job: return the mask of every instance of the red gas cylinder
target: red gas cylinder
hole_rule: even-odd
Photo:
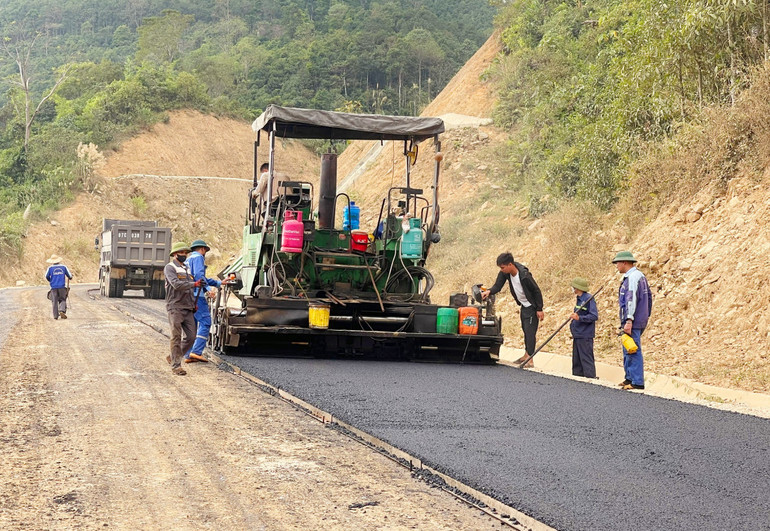
[[[351,233],[351,250],[365,252],[367,249],[369,241],[368,233],[366,231],[356,230],[352,230]]]
[[[297,253],[302,252],[304,237],[304,226],[301,220],[302,216],[302,211],[289,211],[287,210],[284,215],[284,221],[282,227],[281,247],[280,252]]]

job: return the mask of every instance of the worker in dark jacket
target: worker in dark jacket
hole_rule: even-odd
[[[531,357],[534,353],[536,345],[536,334],[539,323],[544,318],[542,293],[529,270],[523,265],[515,261],[511,253],[507,252],[499,255],[496,262],[500,270],[495,283],[489,290],[481,291],[484,299],[501,291],[507,282],[511,292],[516,302],[521,308],[520,315],[525,344],[525,355],[518,359],[515,363],[523,363],[529,359],[526,367],[530,368],[534,366]]]
[[[172,260],[165,266],[164,271],[166,294],[166,305],[171,332],[170,347],[171,353],[166,358],[174,374],[182,376],[186,375],[186,371],[181,367],[183,353],[189,351],[195,339],[196,329],[194,315],[195,302],[193,290],[201,286],[204,281],[195,281],[189,269],[185,264],[190,247],[181,242],[175,242],[172,247],[170,254]],[[184,331],[184,341],[181,340]]]
[[[596,378],[594,351],[595,323],[598,319],[598,313],[596,302],[588,292],[589,286],[585,279],[578,277],[573,280],[571,285],[577,298],[571,318],[570,329],[573,339],[572,364],[572,375],[590,378]]]

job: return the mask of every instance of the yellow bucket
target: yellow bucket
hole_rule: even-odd
[[[310,302],[308,314],[310,328],[323,329],[327,329],[329,325],[330,309],[330,304],[319,302]]]
[[[623,333],[621,336],[621,341],[623,346],[628,354],[632,354],[637,353],[638,347],[634,340],[629,334]]]

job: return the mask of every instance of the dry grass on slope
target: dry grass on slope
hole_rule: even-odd
[[[656,297],[652,324],[646,335],[651,346],[648,367],[656,371],[692,378],[703,382],[765,392],[770,391],[770,359],[765,347],[770,340],[770,315],[766,310],[770,295],[766,266],[770,250],[769,202],[770,166],[770,69],[770,65],[755,73],[753,86],[743,93],[734,107],[708,109],[696,124],[683,131],[669,143],[640,161],[632,170],[630,187],[615,211],[633,238],[632,247],[651,281]]]
[[[496,100],[495,91],[493,84],[482,79],[484,72],[490,67],[502,48],[499,35],[496,31],[488,39],[455,75],[446,86],[423,111],[421,116],[438,116],[449,113],[453,113],[481,117],[491,117],[492,110]]]

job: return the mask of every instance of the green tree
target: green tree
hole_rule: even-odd
[[[22,93],[22,101],[24,121],[24,139],[23,144],[26,152],[29,144],[32,125],[36,117],[45,103],[56,91],[59,86],[66,78],[70,65],[65,65],[59,68],[57,78],[53,85],[38,99],[33,92],[33,82],[35,78],[34,68],[35,46],[42,33],[29,31],[24,23],[12,22],[5,30],[2,40],[2,48],[8,58],[16,64],[16,76],[6,81],[17,88]]]
[[[162,12],[162,16],[145,18],[137,30],[139,37],[136,57],[139,62],[149,60],[159,63],[171,63],[181,55],[180,45],[183,35],[195,17],[191,15],[184,15],[177,11],[167,9]]]
[[[430,67],[437,64],[443,60],[444,54],[440,46],[438,45],[430,31],[422,28],[415,28],[405,36],[404,41],[409,50],[410,58],[416,65],[417,70],[418,102],[422,105],[422,87],[423,73],[425,70],[430,71]]]

